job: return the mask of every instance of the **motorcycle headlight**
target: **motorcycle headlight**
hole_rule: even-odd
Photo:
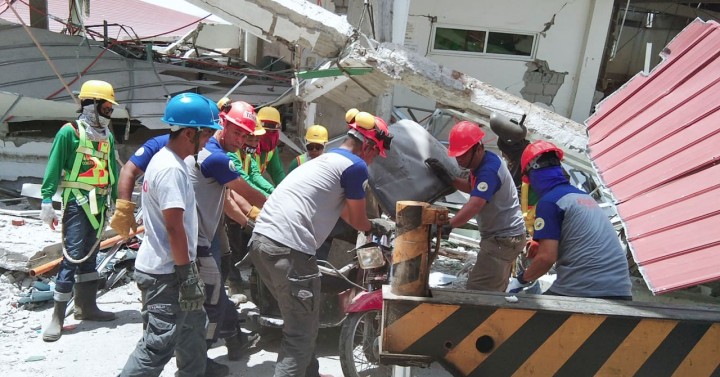
[[[369,269],[376,268],[384,266],[385,262],[382,252],[381,248],[378,246],[374,246],[370,247],[362,248],[356,250],[359,264],[362,269]]]

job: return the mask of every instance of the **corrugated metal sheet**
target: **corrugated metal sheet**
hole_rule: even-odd
[[[93,0],[90,4],[90,16],[84,20],[85,25],[101,25],[104,19],[108,22],[132,27],[136,35],[141,38],[172,31],[167,36],[182,36],[195,28],[198,17],[136,0],[123,0],[121,3],[115,0]],[[48,0],[48,14],[63,20],[67,20],[69,16],[69,2],[65,0]],[[28,26],[29,24],[29,2],[16,1],[13,6]],[[127,39],[128,35],[115,26],[111,26],[108,33],[110,38]],[[12,10],[8,9],[0,17],[15,23],[20,23]],[[64,29],[65,25],[51,19],[49,23],[50,31],[59,32]],[[94,30],[102,33],[102,28],[94,28]],[[179,28],[186,25],[187,27]]]
[[[633,255],[650,289],[655,293],[662,293],[720,279],[720,150],[720,24],[697,19],[683,30],[664,50],[664,61],[647,76],[639,74],[598,106],[595,114],[587,120],[589,139],[589,153],[605,185],[609,187],[617,202],[617,210],[624,222]]]

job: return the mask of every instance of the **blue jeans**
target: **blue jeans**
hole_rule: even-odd
[[[66,205],[63,213],[62,236],[64,247],[70,257],[74,259],[81,259],[87,255],[91,251],[97,240],[97,230],[93,228],[84,210],[74,200],[70,200]],[[59,293],[71,293],[75,282],[75,274],[79,275],[89,273],[95,273],[97,263],[95,254],[82,263],[78,264],[72,263],[67,260],[63,257],[56,280],[55,291]]]

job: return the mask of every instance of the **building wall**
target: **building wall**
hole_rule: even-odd
[[[532,102],[546,102],[555,112],[582,122],[588,116],[607,34],[612,6],[612,0],[580,0],[569,2],[562,0],[516,0],[494,1],[454,0],[451,7],[445,2],[430,0],[413,0],[410,5],[405,42],[405,46],[441,64],[451,67]],[[433,51],[433,25],[451,28],[480,28],[500,32],[532,33],[536,35],[534,56],[530,58],[519,58],[508,56]],[[394,102],[409,102],[401,94]],[[584,97],[575,99],[578,92]]]

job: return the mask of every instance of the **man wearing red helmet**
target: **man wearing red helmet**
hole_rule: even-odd
[[[250,243],[249,254],[263,282],[277,300],[283,320],[283,336],[275,369],[275,376],[295,376],[318,377],[318,362],[314,354],[319,325],[320,278],[315,251],[324,243],[340,216],[357,230],[382,235],[392,231],[392,226],[382,219],[368,219],[366,214],[364,184],[368,178],[367,166],[379,155],[384,158],[392,137],[384,121],[367,113],[359,113],[350,127],[347,138],[340,147],[331,150],[298,167],[293,174],[288,175],[268,199],[256,223]]]
[[[516,188],[511,175],[506,165],[500,157],[492,152],[485,150],[482,140],[485,134],[478,125],[467,121],[463,121],[456,124],[452,129],[449,136],[449,156],[454,157],[460,167],[470,170],[470,180],[450,177],[446,169],[436,160],[428,158],[427,164],[440,179],[460,190],[470,194],[470,199],[450,221],[449,226],[454,228],[461,226],[468,222],[472,217],[476,217],[481,236],[480,248],[475,265],[469,275],[466,289],[493,291],[505,291],[511,272],[514,261],[524,248],[526,236]]]
[[[518,292],[545,273],[554,265],[558,276],[545,294],[625,300],[632,300],[631,285],[625,252],[610,221],[594,199],[585,192],[571,185],[562,170],[560,162],[564,152],[551,143],[541,140],[532,143],[524,150],[521,160],[523,179],[528,179],[531,187],[539,196],[534,224],[533,240],[538,243],[529,267],[510,282],[507,292]]]
[[[209,320],[207,336],[208,347],[218,339],[221,330],[231,324],[232,334],[238,334],[237,318],[228,317],[234,310],[228,299],[221,279],[219,250],[213,250],[211,246],[223,213],[227,189],[234,191],[256,207],[262,207],[265,202],[265,195],[253,188],[241,177],[239,171],[243,168],[236,165],[227,154],[236,150],[241,146],[245,137],[254,130],[256,119],[254,108],[245,102],[238,101],[230,104],[230,108],[219,115],[223,129],[215,133],[195,158],[189,158],[185,160],[189,170],[196,197],[198,221],[198,240],[197,245],[198,267],[202,279],[206,287],[206,300],[204,305]],[[226,375],[227,367],[208,359],[208,371],[213,370],[215,375]],[[235,335],[225,338],[229,354],[233,352],[232,348]],[[243,221],[238,217],[237,222]]]

